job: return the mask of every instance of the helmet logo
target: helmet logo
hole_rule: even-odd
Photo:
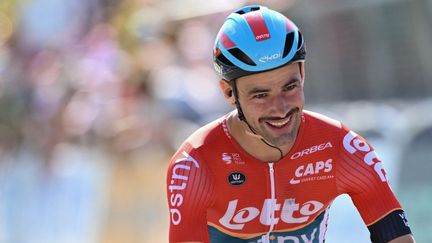
[[[259,61],[265,63],[271,61],[272,61],[281,57],[281,54],[279,53],[274,53],[274,54],[263,56],[259,58]]]
[[[254,38],[258,41],[268,39],[270,38],[270,34],[269,33],[266,33],[258,35]]]
[[[270,38],[270,33],[262,14],[260,11],[253,11],[244,15],[244,17],[252,31],[255,37],[256,42],[257,41],[263,41]]]

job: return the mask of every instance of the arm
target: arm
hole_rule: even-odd
[[[167,197],[170,217],[169,238],[169,242],[210,242],[207,223],[207,209],[211,203],[213,192],[213,187],[212,178],[205,165],[201,160],[198,151],[185,144],[174,156],[170,162],[167,174]]]
[[[348,193],[370,232],[372,242],[397,242],[413,242],[411,241],[404,241],[412,238],[410,228],[404,212],[400,204],[388,184],[386,174],[381,161],[372,146],[363,138],[351,131],[345,130],[342,136],[342,146],[340,154],[342,160],[339,164],[337,172],[340,176],[338,176],[338,189],[343,193]]]
[[[405,235],[397,238],[393,240],[389,241],[389,243],[415,243],[415,241],[412,235],[410,234],[406,235]]]

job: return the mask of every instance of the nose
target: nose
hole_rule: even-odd
[[[275,96],[272,101],[271,104],[271,115],[275,117],[284,118],[289,111],[290,110],[290,106],[289,97],[283,94],[278,94],[280,95]]]

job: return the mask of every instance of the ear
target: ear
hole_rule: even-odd
[[[301,79],[302,83],[304,83],[305,77],[305,62],[300,62],[300,71]]]
[[[232,89],[230,82],[226,80],[222,79],[219,82],[219,86],[221,90],[224,95],[224,96],[228,103],[232,105],[233,106],[235,106],[235,100]]]

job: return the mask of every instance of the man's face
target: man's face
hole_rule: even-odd
[[[258,134],[264,137],[264,139],[276,146],[282,146],[294,142],[301,122],[301,112],[304,106],[303,76],[298,63],[293,63],[277,69],[266,72],[245,76],[237,79],[237,86],[239,95],[239,99],[242,109],[247,121]]]

